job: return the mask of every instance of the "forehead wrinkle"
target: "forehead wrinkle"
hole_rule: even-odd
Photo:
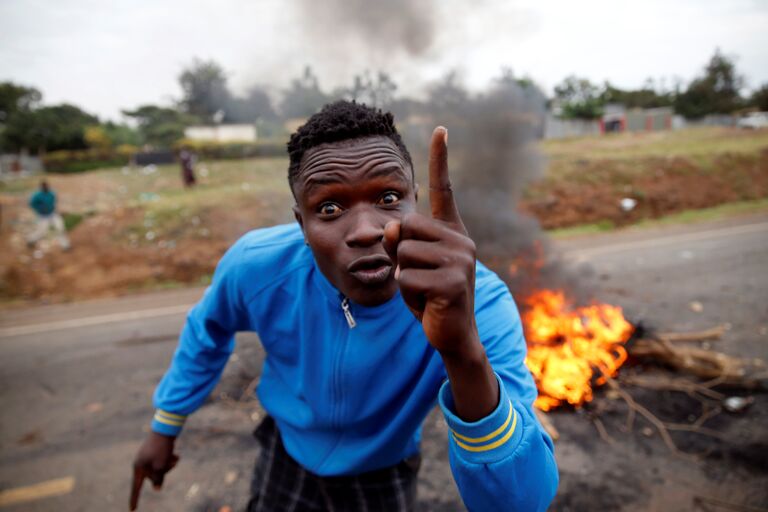
[[[354,172],[355,168],[363,168],[365,172],[373,168],[388,164],[389,169],[400,169],[404,172],[408,165],[398,151],[383,151],[379,148],[368,148],[364,151],[346,152],[340,155],[338,151],[328,148],[313,155],[300,167],[297,179],[308,181],[314,174],[342,170],[346,173]]]
[[[389,148],[375,147],[377,148],[365,147],[363,148],[323,148],[307,156],[307,157],[300,167],[301,172],[308,170],[318,165],[318,162],[326,161],[336,163],[343,165],[353,165],[371,155],[382,155],[382,157],[394,158],[404,167],[407,165],[400,152]]]
[[[375,135],[362,138],[345,140],[322,144],[307,150],[299,164],[298,174],[301,174],[302,170],[315,165],[317,160],[331,157],[344,159],[351,158],[359,158],[367,153],[374,152],[391,154],[401,162],[404,168],[407,167],[407,163],[401,151],[392,140],[383,136]]]
[[[352,169],[344,169],[329,162],[321,167],[310,172],[304,181],[302,187],[305,194],[309,193],[315,188],[325,185],[347,182],[349,174],[355,171]],[[361,178],[368,179],[374,179],[380,177],[390,177],[404,183],[409,183],[405,169],[399,164],[386,157],[383,157],[375,161],[368,162],[365,169],[361,171]]]

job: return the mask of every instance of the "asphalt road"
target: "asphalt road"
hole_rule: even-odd
[[[74,304],[10,309],[0,312],[0,509],[11,511],[127,510],[131,459],[146,430],[152,412],[151,392],[168,364],[187,309],[203,293],[201,288]],[[556,244],[571,267],[577,268],[598,298],[622,305],[630,318],[670,330],[686,330],[727,323],[729,329],[718,348],[743,357],[768,357],[768,216],[762,215],[711,223],[570,239]],[[697,510],[697,496],[714,497],[742,505],[765,505],[768,501],[768,449],[764,439],[767,401],[759,395],[757,404],[743,416],[721,419],[715,426],[725,432],[733,443],[712,445],[716,457],[693,461],[671,455],[657,437],[618,431],[622,411],[604,420],[615,444],[602,442],[584,413],[563,412],[550,415],[563,436],[556,447],[562,477],[560,494],[554,508],[562,510],[653,510]],[[250,470],[258,448],[249,433],[264,414],[246,390],[256,385],[262,353],[255,335],[238,335],[238,348],[211,400],[190,419],[178,445],[182,460],[159,493],[145,488],[140,510],[217,510],[225,504],[240,510],[247,499]],[[462,510],[447,465],[445,426],[435,412],[425,422],[423,464],[419,491],[423,510]],[[661,411],[682,407],[676,397],[646,397],[639,397],[661,403]],[[694,440],[684,447],[701,448],[701,442]]]

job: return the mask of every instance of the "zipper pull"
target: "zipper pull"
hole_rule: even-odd
[[[343,311],[346,320],[350,329],[356,327],[356,322],[350,311],[349,300],[345,296],[341,303],[341,307]]]

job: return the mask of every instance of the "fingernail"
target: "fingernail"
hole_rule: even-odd
[[[444,142],[447,147],[448,141],[448,129],[446,128],[444,128]]]
[[[400,270],[400,268],[398,264],[395,269],[395,271],[394,276],[395,280],[399,280]]]

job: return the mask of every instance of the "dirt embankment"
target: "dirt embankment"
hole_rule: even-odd
[[[69,234],[72,248],[65,252],[53,241],[46,242],[36,250],[25,247],[20,233],[3,232],[0,247],[0,298],[15,300],[39,300],[55,302],[120,295],[138,290],[178,284],[206,284],[218,261],[231,244],[250,229],[279,222],[263,212],[268,201],[257,200],[247,207],[224,207],[204,212],[172,238],[147,241],[143,236],[137,241],[131,234],[142,221],[144,214],[139,208],[121,208],[86,218]]]
[[[768,147],[757,155],[743,154],[725,154],[715,159],[716,172],[703,169],[692,160],[680,157],[668,158],[649,158],[632,162],[630,168],[626,162],[614,160],[586,160],[581,162],[578,174],[554,183],[546,182],[535,185],[531,190],[528,199],[522,203],[522,209],[538,218],[545,229],[563,228],[581,224],[607,222],[621,226],[690,209],[700,209],[735,201],[768,198]],[[621,202],[624,198],[633,199],[637,204],[629,210],[622,209]]]

